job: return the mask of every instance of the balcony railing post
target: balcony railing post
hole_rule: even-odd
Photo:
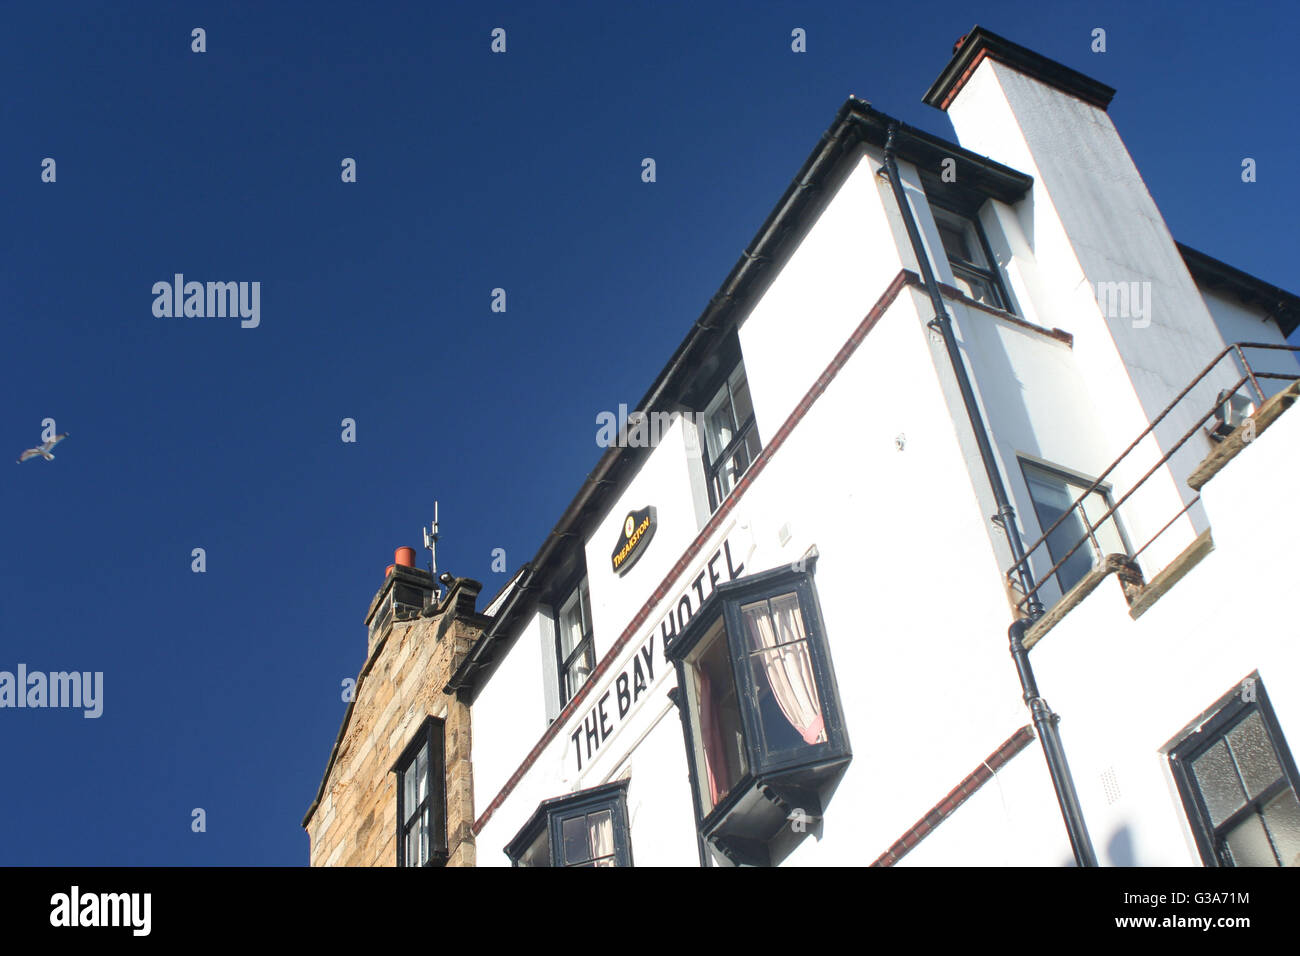
[[[1255,390],[1257,396],[1261,405],[1265,400],[1265,396],[1257,380],[1254,372],[1242,349],[1241,344],[1239,343],[1233,346],[1237,353],[1239,359],[1247,376],[1251,382]]]

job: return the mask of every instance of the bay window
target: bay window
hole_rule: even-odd
[[[505,850],[516,867],[611,867],[632,865],[626,799],[627,780],[625,779],[543,802]]]
[[[784,568],[719,585],[665,652],[678,669],[678,693],[700,832],[718,857],[732,864],[767,865],[779,862],[799,841],[806,828],[785,826],[789,818],[816,823],[851,757],[836,685],[811,575],[814,557],[803,572]]]

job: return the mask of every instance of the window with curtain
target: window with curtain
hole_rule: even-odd
[[[626,799],[628,780],[624,779],[569,795],[544,801],[505,851],[516,867],[611,867],[632,865]]]
[[[445,862],[447,850],[445,819],[445,776],[443,752],[443,721],[429,716],[392,769],[398,774],[397,866],[431,866]]]
[[[1296,767],[1260,681],[1252,677],[1217,705],[1217,711],[1170,753],[1171,764],[1199,847],[1207,865],[1234,866],[1300,866],[1300,802],[1297,798]]]
[[[692,727],[692,742],[696,765],[700,770],[696,779],[701,806],[711,809],[730,793],[732,788],[748,770],[737,692],[723,623],[720,617],[688,660],[688,712]]]
[[[827,738],[803,616],[797,595],[792,592],[740,606],[740,617],[744,627],[746,652],[759,715],[758,726],[764,738],[764,751],[777,752],[824,743]]]
[[[813,556],[802,569],[782,568],[719,585],[665,652],[678,670],[678,698],[700,830],[706,841],[732,862],[745,865],[770,865],[790,850],[779,846],[782,831],[790,836],[782,806],[798,807],[808,819],[816,819],[851,755],[820,611],[812,581]]]

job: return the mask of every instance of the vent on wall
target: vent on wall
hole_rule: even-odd
[[[1101,781],[1108,805],[1112,805],[1120,799],[1121,793],[1116,772],[1113,767],[1109,767],[1100,775]]]

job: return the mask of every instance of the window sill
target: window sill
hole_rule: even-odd
[[[1023,328],[1062,343],[1071,348],[1073,347],[1073,335],[1058,328],[1050,329],[1030,322],[1021,317],[1007,311],[980,302],[970,297],[955,287],[939,282],[939,288],[944,297],[997,317]]]
[[[774,866],[791,853],[809,832],[820,825],[824,808],[851,760],[851,754],[829,752],[807,760],[778,766],[745,776],[725,799],[702,821],[700,834],[717,851],[737,865]]]
[[[1144,585],[1140,568],[1124,554],[1109,554],[1070,589],[1024,634],[1023,645],[1027,652],[1071,611],[1086,599],[1108,575],[1114,573],[1120,581],[1126,596],[1131,601]],[[1015,606],[1013,597],[1013,611]]]

